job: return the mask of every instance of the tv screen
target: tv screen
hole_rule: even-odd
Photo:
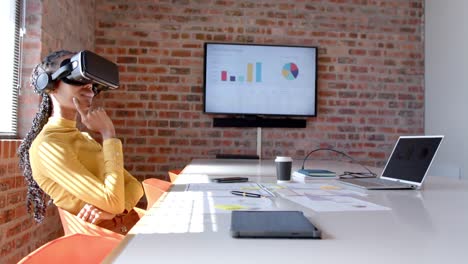
[[[213,114],[244,115],[308,116],[316,116],[317,92],[317,47],[299,46],[211,43],[205,43],[204,72],[204,112]]]

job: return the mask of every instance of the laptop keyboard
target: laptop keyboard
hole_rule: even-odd
[[[346,182],[352,183],[356,183],[360,185],[365,187],[376,186],[406,186],[406,184],[385,180],[378,178],[370,178],[368,179],[359,179],[355,181],[354,179],[347,179]]]

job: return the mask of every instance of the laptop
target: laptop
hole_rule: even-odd
[[[380,177],[374,178],[364,178],[340,179],[340,182],[371,190],[390,189],[419,189],[422,185],[425,178],[443,139],[443,136],[400,136],[394,147],[394,148]]]
[[[231,218],[231,236],[237,238],[302,238],[321,239],[321,233],[304,215],[302,211],[232,211]]]

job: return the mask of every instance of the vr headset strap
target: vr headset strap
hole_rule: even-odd
[[[71,62],[59,68],[56,72],[52,74],[51,79],[53,81],[61,79],[66,76],[70,74],[73,70],[72,64]]]

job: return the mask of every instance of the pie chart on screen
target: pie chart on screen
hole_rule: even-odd
[[[296,64],[294,63],[286,63],[283,67],[282,71],[282,75],[288,80],[293,80],[297,78],[299,73],[299,70]]]

